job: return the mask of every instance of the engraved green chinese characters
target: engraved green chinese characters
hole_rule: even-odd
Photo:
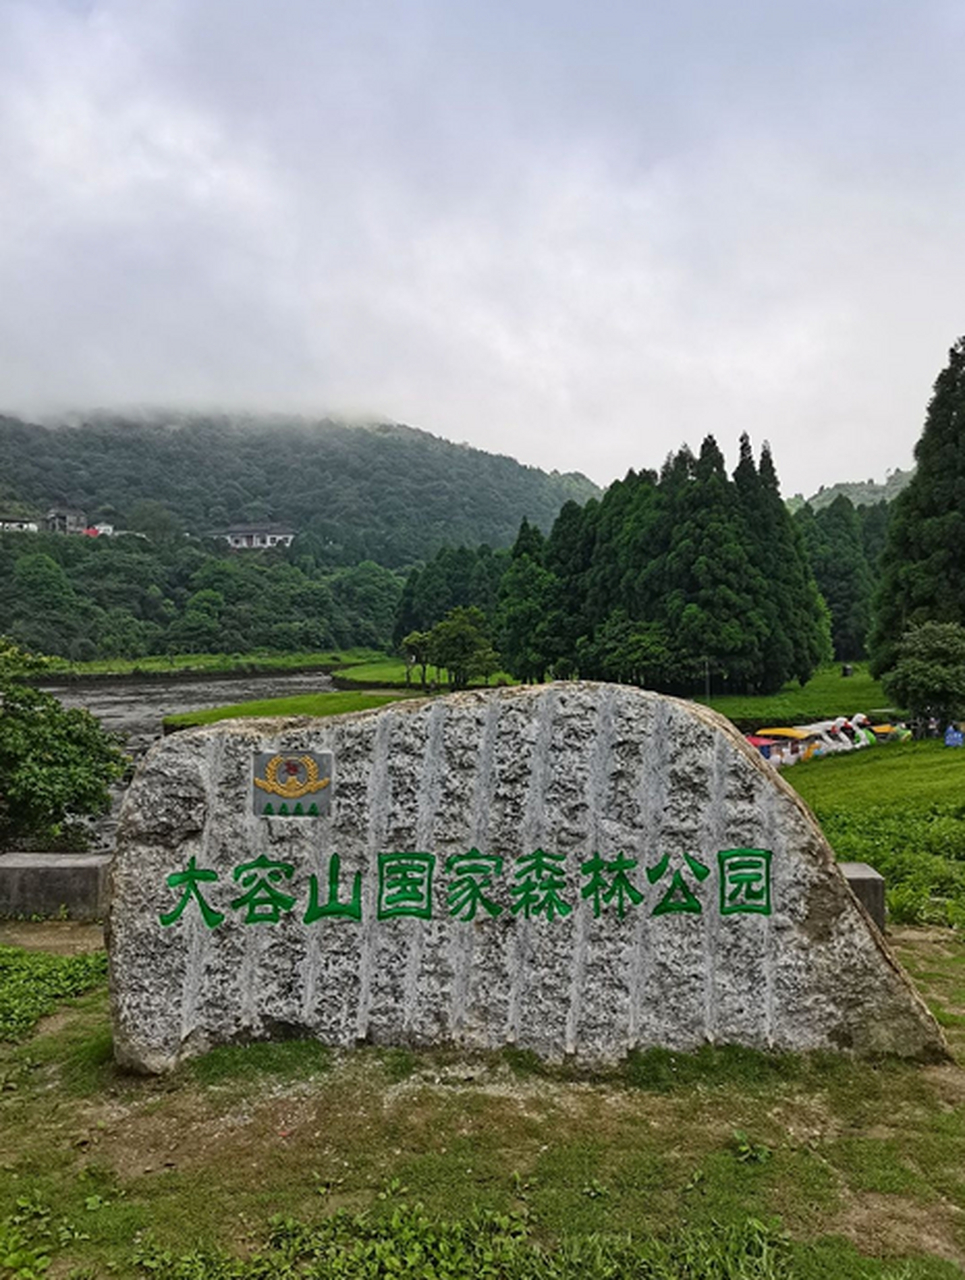
[[[770,886],[770,868],[772,852],[768,850],[743,848],[718,852],[718,860],[720,875],[720,911],[722,915],[748,913],[771,915]]]
[[[508,909],[511,916],[557,923],[570,917],[581,900],[596,919],[610,914],[620,921],[637,911],[656,918],[667,915],[701,915],[714,898],[707,881],[713,869],[693,853],[666,855],[640,869],[640,860],[619,852],[607,857],[598,852],[577,864],[581,878],[578,893],[566,883],[566,854],[538,848],[513,859],[473,848],[441,859],[423,850],[378,853],[375,915],[380,922],[403,917],[431,920],[436,903],[435,880],[441,862],[445,875],[442,914],[461,922],[496,919]],[[297,899],[294,864],[261,856],[232,868],[230,880],[244,891],[222,906],[236,912],[244,925],[275,924],[295,911]],[[736,848],[716,852],[718,889],[716,900],[720,916],[771,915],[771,850]],[[321,871],[308,874],[308,900],[301,919],[306,926],[328,919],[360,922],[363,917],[363,875],[358,869],[343,882],[340,854],[332,853]],[[176,903],[157,917],[165,928],[178,923],[193,900],[204,924],[211,930],[226,921],[227,911],[211,904],[221,878],[214,869],[198,867],[193,854],[185,868],[166,876],[167,887],[180,893]],[[498,901],[502,882],[504,902]]]

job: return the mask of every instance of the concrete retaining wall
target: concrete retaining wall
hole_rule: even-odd
[[[0,854],[0,916],[53,916],[64,910],[71,919],[88,920],[101,918],[106,914],[108,898],[108,872],[111,856],[106,854],[21,853]]]

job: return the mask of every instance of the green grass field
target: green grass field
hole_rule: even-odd
[[[803,689],[795,682],[789,683],[778,694],[762,697],[736,695],[694,699],[710,706],[746,730],[755,727],[802,724],[843,715],[850,716],[859,710],[868,713],[888,706],[880,684],[869,675],[865,666],[858,664],[851,677],[842,677],[840,666],[827,667],[817,672]],[[340,685],[360,684],[368,686],[405,687],[406,667],[401,658],[383,655],[371,661],[354,662],[350,668],[336,673]],[[445,692],[445,673],[430,666],[427,670],[427,682],[436,684],[440,691]],[[516,683],[510,675],[500,671],[488,681],[491,686]],[[412,668],[411,684],[419,689],[419,668]],[[476,687],[485,687],[487,682],[477,681]]]
[[[802,688],[795,682],[788,684],[777,694],[758,697],[737,695],[695,699],[708,705],[731,720],[745,731],[755,728],[800,725],[843,715],[849,717],[859,711],[867,713],[888,707],[888,702],[879,682],[873,679],[863,665],[856,665],[852,677],[843,677],[839,666],[823,668]]]
[[[965,1260],[965,1073],[959,1068],[707,1048],[692,1056],[656,1050],[632,1055],[621,1068],[592,1076],[543,1067],[523,1053],[478,1055],[369,1048],[335,1053],[309,1040],[220,1048],[163,1079],[129,1077],[114,1067],[103,966],[12,949],[0,951],[0,1005],[15,1012],[0,1029],[0,1276],[31,1280],[45,1274],[82,1280],[154,1276],[161,1280],[363,1280],[894,1280],[953,1280]],[[955,934],[904,932],[898,950],[959,1051],[965,1048],[965,945]],[[43,981],[51,997],[38,1005],[30,978]],[[45,945],[54,945],[58,926],[17,926],[42,929]],[[57,1015],[31,1025],[59,1003]]]
[[[404,659],[369,649],[359,648],[350,650],[278,654],[262,650],[244,654],[207,654],[156,656],[133,659],[102,659],[80,663],[52,658],[49,673],[53,678],[78,679],[185,674],[227,674],[319,669],[334,672],[340,687],[377,687],[421,690],[420,669],[412,668],[408,687]],[[802,690],[795,682],[769,697],[712,696],[708,704],[745,730],[768,725],[792,725],[886,707],[887,701],[879,683],[860,664],[851,678],[842,677],[838,665],[820,670]],[[501,671],[486,681],[473,682],[475,688],[516,683],[509,674]],[[427,668],[427,682],[446,692],[445,673],[431,666]]]
[[[960,816],[965,818],[965,750],[946,748],[940,740],[933,739],[917,742],[887,743],[860,751],[815,759],[787,770],[782,774],[813,808],[826,810],[877,811],[926,812],[936,807],[952,806],[960,810]]]
[[[312,693],[280,698],[256,700],[243,703],[188,712],[165,717],[164,724],[166,729],[181,729],[239,717],[311,716],[321,717],[372,709],[400,699],[397,693],[381,694],[348,691],[331,693]]]
[[[246,673],[339,668],[380,658],[379,651],[359,648],[339,651],[309,651],[282,653],[260,650],[242,654],[196,654],[158,655],[129,659],[116,658],[77,662],[52,657],[46,670],[52,676],[76,679],[103,678],[144,675],[163,675],[196,673]]]
[[[965,750],[947,748],[938,740],[881,745],[850,754],[825,757],[794,766],[782,774],[813,809],[839,859],[868,862],[886,877],[889,912],[895,922],[965,925]]]
[[[406,688],[406,665],[403,659],[382,655],[379,659],[355,664],[336,673],[341,684],[356,684]],[[447,692],[445,671],[430,665],[426,669],[426,685],[435,684],[440,691]],[[516,683],[506,672],[494,673],[488,681],[480,679],[471,682],[471,687],[488,687]],[[421,667],[412,667],[410,674],[410,687],[421,690]]]

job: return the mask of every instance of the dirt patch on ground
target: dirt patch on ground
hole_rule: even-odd
[[[104,949],[104,930],[101,924],[70,921],[8,921],[0,921],[0,946],[13,946],[61,955],[73,955],[89,953]]]
[[[509,1143],[521,1168],[545,1148],[545,1133],[565,1132],[570,1140],[610,1146],[616,1151],[645,1132],[647,1144],[662,1144],[697,1158],[709,1145],[725,1146],[735,1123],[747,1123],[756,1106],[735,1097],[722,1115],[720,1101],[711,1092],[702,1097],[665,1095],[602,1085],[515,1076],[504,1064],[461,1064],[434,1072],[417,1072],[401,1082],[389,1082],[377,1061],[349,1056],[327,1073],[296,1081],[261,1081],[203,1087],[194,1082],[163,1088],[163,1093],[124,1100],[101,1100],[83,1107],[86,1154],[108,1163],[123,1179],[171,1170],[199,1173],[212,1168],[219,1178],[247,1182],[290,1162],[331,1175],[348,1166],[370,1168],[373,1186],[401,1158],[442,1154],[460,1139],[488,1147]],[[794,1095],[778,1103],[769,1114],[774,1141],[789,1135],[797,1142],[818,1141],[836,1132],[822,1099]]]
[[[886,1195],[867,1192],[852,1195],[846,1208],[827,1223],[827,1230],[851,1240],[863,1252],[898,1256],[926,1252],[960,1265],[965,1264],[965,1253],[959,1243],[964,1215],[957,1207],[949,1204],[924,1204],[896,1195]]]
[[[192,1088],[167,1101],[162,1109],[149,1105],[126,1109],[114,1108],[114,1115],[105,1117],[98,1107],[86,1117],[91,1151],[110,1164],[123,1179],[171,1170],[190,1171],[215,1167],[221,1179],[246,1181],[256,1177],[264,1162],[276,1163],[287,1145],[297,1145],[302,1159],[308,1160],[326,1131],[328,1108],[315,1089],[307,1096],[299,1085],[302,1096],[287,1092],[211,1109],[211,1092]]]

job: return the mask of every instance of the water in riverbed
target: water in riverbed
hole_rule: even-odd
[[[335,691],[330,677],[321,672],[302,672],[230,677],[223,679],[167,679],[79,682],[44,687],[67,707],[83,707],[98,717],[105,729],[123,735],[127,749],[135,753],[145,750],[162,731],[162,720],[167,715],[261,699]]]
[[[199,709],[235,704],[252,700],[335,691],[331,679],[321,671],[229,677],[224,679],[167,679],[104,681],[44,686],[67,707],[82,707],[98,717],[106,730],[119,734],[125,750],[137,759],[161,735],[163,718],[168,715]],[[113,791],[112,812],[94,825],[92,848],[105,849],[111,846],[124,787],[116,787]]]

